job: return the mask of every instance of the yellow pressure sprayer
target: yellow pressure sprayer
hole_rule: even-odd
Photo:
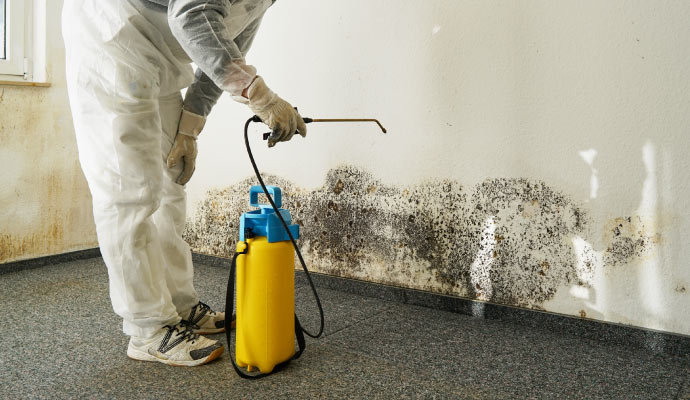
[[[248,127],[251,122],[262,122],[256,115],[245,122],[244,137],[248,156],[260,185],[250,187],[250,205],[257,208],[242,215],[240,222],[239,241],[232,262],[226,297],[226,315],[225,324],[227,343],[231,344],[232,320],[229,316],[234,308],[235,282],[237,291],[235,358],[230,357],[235,371],[243,378],[254,379],[266,376],[283,368],[292,360],[299,358],[306,346],[304,334],[317,339],[323,334],[324,328],[323,308],[310,275],[296,241],[299,236],[299,225],[292,224],[289,211],[280,208],[282,204],[282,194],[279,187],[265,185],[260,174],[249,145]],[[302,328],[294,311],[294,257],[295,251],[301,264],[314,295],[320,315],[320,327],[318,333],[313,334]],[[305,123],[318,122],[356,122],[369,121],[376,122],[385,134],[386,130],[376,119],[318,119],[304,118]],[[258,198],[262,192],[270,204],[260,204]],[[299,349],[295,350],[293,334],[297,341]],[[272,133],[266,133],[262,139],[267,140]],[[255,367],[259,373],[250,374]]]

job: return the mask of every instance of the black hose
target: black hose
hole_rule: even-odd
[[[279,218],[289,236],[305,274],[313,292],[320,314],[320,328],[318,334],[312,334],[302,327],[304,333],[310,337],[315,338],[322,336],[324,329],[324,314],[320,299],[299,248],[287,224],[273,200],[268,191],[256,164],[249,144],[248,135],[248,127],[251,122],[262,122],[258,116],[254,116],[246,121],[244,128],[244,137],[247,153],[257,178],[275,213]]]

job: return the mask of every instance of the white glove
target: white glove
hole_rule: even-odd
[[[281,98],[267,87],[262,77],[258,76],[249,87],[247,93],[249,101],[248,106],[273,132],[268,141],[268,146],[273,147],[278,141],[287,141],[291,139],[295,132],[297,132],[304,137],[306,136],[306,126],[302,118],[296,110],[287,102]]]
[[[167,159],[167,164],[168,168],[174,168],[181,159],[184,163],[184,167],[182,172],[177,179],[176,183],[183,185],[189,181],[195,169],[195,162],[197,154],[197,145],[196,140],[203,128],[206,120],[205,117],[183,110],[181,115],[177,133],[171,150]]]

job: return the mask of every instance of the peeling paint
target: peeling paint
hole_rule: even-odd
[[[283,204],[301,226],[301,248],[312,270],[329,274],[537,309],[547,300],[551,299],[559,288],[569,284],[590,287],[599,254],[582,238],[583,245],[577,245],[575,238],[586,237],[591,223],[583,207],[542,182],[525,179],[489,179],[471,188],[449,180],[431,181],[408,187],[386,185],[366,171],[352,166],[343,166],[329,171],[323,186],[315,190],[302,189],[276,176],[264,176],[266,182],[283,188]],[[188,222],[185,236],[195,251],[226,256],[232,255],[238,236],[239,215],[249,210],[248,189],[255,181],[250,178],[222,190],[210,191]],[[608,265],[617,265],[639,254],[652,238],[630,251],[620,251],[622,240],[615,236],[605,254]],[[629,227],[621,223],[619,236],[633,240]]]

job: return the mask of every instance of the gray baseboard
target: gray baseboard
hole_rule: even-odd
[[[321,287],[384,300],[463,314],[486,319],[501,320],[546,330],[565,335],[573,335],[594,340],[644,349],[653,353],[686,357],[690,357],[690,336],[681,335],[628,325],[618,324],[548,312],[519,308],[405,288],[311,272],[312,279],[317,289]],[[196,262],[229,269],[231,259],[194,253],[193,258]],[[303,271],[298,270],[295,277],[296,281],[306,282],[306,277]]]
[[[514,323],[547,330],[564,335],[575,335],[580,337],[622,345],[646,349],[654,353],[690,357],[690,336],[681,335],[628,325],[618,324],[548,312],[513,307],[410,289],[320,274],[312,273],[312,279],[317,286],[380,299],[469,315],[480,318],[509,321]],[[304,273],[300,271],[295,278],[306,280]]]
[[[619,345],[641,348],[654,353],[686,357],[690,357],[690,336],[676,334],[627,325],[611,323],[559,314],[519,308],[405,288],[316,273],[310,273],[317,288],[321,287],[384,300],[463,314],[481,318],[508,321],[514,323],[547,330],[564,335],[572,335]],[[100,257],[100,249],[95,248],[14,262],[0,264],[0,275],[49,265],[78,260]],[[201,264],[229,269],[231,259],[203,254],[193,253],[193,261]],[[303,271],[296,271],[296,282],[306,282],[306,277]]]
[[[42,257],[23,260],[0,264],[0,275],[7,273],[42,267],[47,265],[51,265],[66,262],[101,257],[100,248],[92,248],[88,249]]]

